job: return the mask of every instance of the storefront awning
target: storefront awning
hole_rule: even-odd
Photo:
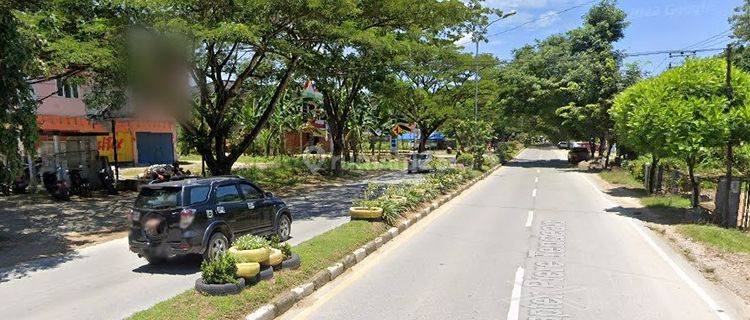
[[[37,115],[37,124],[40,131],[44,134],[78,135],[106,135],[110,132],[100,123],[95,122],[83,117],[52,115]]]

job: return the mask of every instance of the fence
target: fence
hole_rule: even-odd
[[[688,174],[674,168],[661,166],[656,171],[656,177],[650,177],[650,165],[646,163],[644,174],[644,185],[647,190],[651,179],[656,179],[655,192],[662,194],[671,194],[688,195],[692,193],[692,189]],[[750,177],[746,176],[741,176],[737,177],[733,177],[733,182],[731,187],[730,206],[730,218],[736,218],[736,227],[745,230],[750,229]],[[722,210],[723,206],[725,179],[720,176],[696,176],[699,187],[699,195],[700,207],[704,209],[707,213],[706,220],[712,220],[713,216]]]

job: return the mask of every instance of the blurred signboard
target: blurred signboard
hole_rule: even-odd
[[[117,153],[119,162],[130,162],[134,161],[133,152],[133,140],[130,132],[117,132],[116,136],[117,138]],[[97,145],[100,156],[106,156],[110,162],[114,162],[112,136],[109,135],[105,136],[97,136]]]

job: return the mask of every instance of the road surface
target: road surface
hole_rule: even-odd
[[[735,297],[712,285],[637,220],[618,214],[619,207],[597,189],[591,178],[568,167],[564,161],[565,151],[534,148],[524,151],[515,162],[493,174],[418,223],[344,274],[299,303],[283,315],[282,319],[342,319],[521,319],[544,320],[571,319],[613,319],[665,320],[748,319],[748,309]]]
[[[120,319],[180,293],[192,287],[199,274],[199,260],[194,258],[184,258],[165,265],[149,266],[145,261],[129,251],[126,237],[79,250],[73,254],[59,258],[34,261],[11,269],[0,270],[9,280],[0,283],[0,319]],[[321,188],[303,195],[285,198],[294,216],[291,244],[295,245],[349,221],[348,210],[353,199],[359,197],[367,183],[390,183],[419,179],[419,175],[408,175],[396,172],[339,186]]]

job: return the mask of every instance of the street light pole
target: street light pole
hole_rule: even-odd
[[[475,34],[473,36],[475,44],[475,96],[474,117],[474,121],[478,120],[478,107],[479,85],[479,65],[478,61],[479,49],[479,45],[480,37]],[[499,21],[514,15],[518,12],[512,11],[506,14],[499,14],[499,17],[485,26],[479,27],[485,32],[493,24]],[[476,33],[476,29],[473,31]]]

